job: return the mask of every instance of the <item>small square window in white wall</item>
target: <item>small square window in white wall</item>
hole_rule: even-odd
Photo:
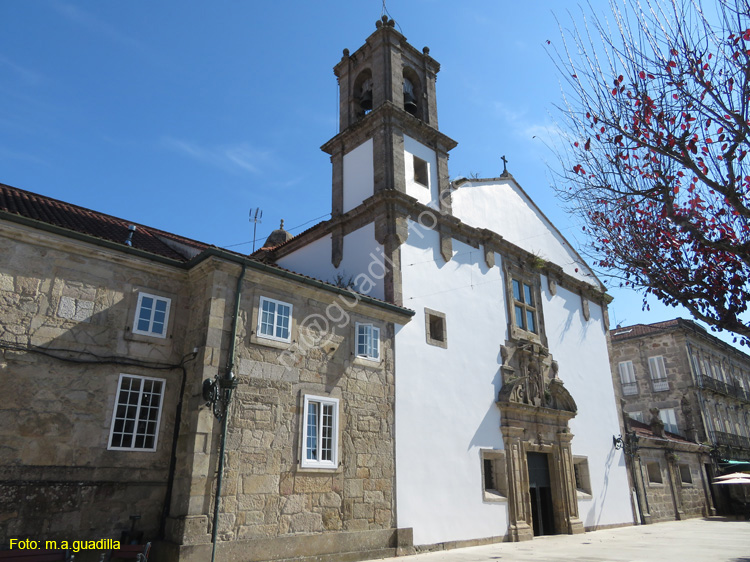
[[[428,163],[425,161],[413,155],[414,169],[414,181],[417,183],[426,187],[429,187],[429,182]]]
[[[339,400],[335,398],[330,398],[315,396],[304,396],[304,418],[302,434],[303,438],[301,458],[301,466],[305,468],[337,468],[338,430],[338,416]]]
[[[380,359],[379,347],[380,337],[380,329],[370,324],[364,324],[356,323],[357,339],[357,356],[376,361]]]
[[[108,449],[113,450],[126,450],[155,451],[156,449],[165,384],[165,380],[139,376],[120,374],[116,401],[113,414]]]
[[[270,299],[265,297],[261,297],[258,318],[258,325],[257,332],[258,336],[275,340],[287,342],[291,341],[291,327],[292,305],[287,303]]]
[[[133,333],[165,338],[168,324],[171,300],[167,298],[157,296],[141,292],[139,294],[134,324],[133,329]]]

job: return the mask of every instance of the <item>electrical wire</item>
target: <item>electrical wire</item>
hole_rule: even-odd
[[[331,215],[331,213],[329,212],[325,214],[315,218],[309,220],[301,224],[294,227],[289,228],[288,231],[291,232],[316,221],[319,221]],[[219,247],[226,248],[230,248],[244,245],[251,244],[259,240],[263,240],[267,239],[270,233],[245,242],[228,245],[223,245]]]
[[[60,348],[44,348],[36,346],[30,346],[5,342],[0,342],[0,349],[25,352],[38,354],[62,361],[79,364],[110,364],[131,366],[159,370],[174,370],[182,367],[186,361],[194,356],[194,353],[190,353],[184,356],[179,363],[175,364],[147,361],[118,356],[109,356],[99,355],[89,351],[81,350],[75,350]],[[87,359],[61,354],[72,354],[80,356],[88,356],[92,358]]]

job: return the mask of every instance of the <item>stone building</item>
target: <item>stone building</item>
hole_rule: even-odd
[[[156,541],[153,560],[209,560],[215,538],[218,559],[264,560],[345,553],[349,559],[396,553],[396,546],[411,544],[408,530],[397,530],[394,507],[394,329],[407,323],[413,313],[401,307],[198,242],[8,186],[0,185],[0,393],[8,398],[0,411],[0,537],[42,540],[119,539],[133,524],[138,539]],[[221,480],[220,503],[216,502],[217,479]]]
[[[750,460],[750,357],[713,336],[693,321],[679,318],[665,322],[619,327],[611,333],[612,352],[611,357],[613,375],[617,392],[624,402],[624,414],[638,422],[661,422],[665,431],[688,441],[705,445],[720,468],[729,467],[734,463]],[[720,511],[726,509],[726,487],[711,486],[713,503]],[[715,475],[713,462],[706,458],[702,463],[701,478],[710,482]],[[711,498],[707,498],[703,512],[711,512]],[[661,461],[663,469],[670,451],[665,450]],[[672,511],[673,518],[680,518]]]
[[[347,48],[333,70],[339,83],[339,133],[322,146],[332,161],[332,217],[285,243],[257,253],[262,260],[321,279],[345,278],[360,292],[415,310],[418,317],[395,332],[397,525],[413,528],[415,544],[422,548],[439,548],[493,541],[531,539],[534,535],[577,532],[633,522],[626,470],[620,452],[613,449],[612,436],[620,432],[616,400],[609,375],[607,297],[604,286],[506,169],[496,178],[449,181],[448,153],[458,144],[439,130],[435,79],[440,67],[427,48],[416,50],[386,17],[361,47],[352,53]]]
[[[711,462],[710,447],[688,440],[681,436],[664,430],[664,422],[658,417],[658,410],[654,409],[647,424],[624,415],[625,438],[620,438],[619,445],[625,449],[627,463],[634,490],[636,518],[644,524],[667,520],[679,520],[694,517],[708,516],[715,513],[710,489],[711,485],[706,468]]]

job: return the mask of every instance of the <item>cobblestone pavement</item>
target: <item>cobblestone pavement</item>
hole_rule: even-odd
[[[500,543],[491,545],[419,554],[396,559],[402,562],[461,562],[506,561],[563,562],[567,561],[586,562],[750,562],[750,521],[736,521],[716,517],[712,518],[658,523],[644,526],[633,526],[589,532],[581,535],[562,535],[543,537],[520,543]]]

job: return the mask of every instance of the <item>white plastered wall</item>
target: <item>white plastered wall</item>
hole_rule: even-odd
[[[384,262],[382,246],[375,241],[374,223],[369,223],[363,227],[346,235],[344,239],[344,248],[342,260],[338,268],[334,267],[331,260],[332,252],[332,235],[327,235],[278,260],[278,266],[327,282],[333,282],[339,273],[345,280],[352,279],[355,283],[355,289],[375,298],[384,299]]]
[[[590,269],[576,254],[569,244],[541,213],[516,183],[509,179],[464,183],[451,193],[451,202],[453,214],[467,224],[480,228],[487,228],[503,236],[506,240],[561,266],[565,272],[576,278],[599,287]]]
[[[347,212],[356,207],[374,194],[373,140],[369,139],[345,155],[343,159],[343,212]]]
[[[404,148],[405,152],[404,157],[405,168],[406,190],[407,195],[414,197],[421,203],[427,205],[437,208],[436,203],[438,199],[437,161],[435,151],[432,149],[405,135],[404,136]],[[415,181],[414,176],[414,155],[428,163],[429,188]]]
[[[550,352],[559,365],[558,375],[578,405],[578,414],[570,422],[573,455],[587,456],[593,497],[579,500],[579,516],[586,528],[633,522],[626,468],[623,452],[614,450],[612,438],[620,433],[617,411],[618,407],[612,382],[602,307],[589,301],[590,319],[585,321],[582,311],[581,296],[558,286],[556,296],[550,295],[546,278],[542,278],[543,293],[542,300],[546,330]]]
[[[507,529],[507,504],[503,502],[484,502],[481,466],[481,449],[503,449],[499,414],[495,402],[500,386],[500,344],[506,339],[505,306],[501,268],[487,269],[481,250],[453,241],[454,258],[446,264],[440,255],[438,234],[416,227],[412,222],[409,239],[401,248],[404,306],[417,312],[408,325],[396,329],[396,449],[398,526],[413,528],[415,545],[504,535]],[[446,314],[447,349],[426,344],[424,307]]]
[[[487,269],[481,248],[474,248],[453,240],[453,258],[446,264],[440,255],[438,235],[410,224],[410,238],[401,248],[404,306],[417,311],[412,322],[396,331],[396,441],[398,526],[413,528],[415,545],[503,536],[507,531],[507,503],[484,502],[481,477],[481,449],[503,449],[499,411],[494,402],[501,386],[500,347],[507,340],[507,314],[501,255],[495,255],[496,265]],[[590,302],[590,320],[584,321],[580,296],[558,286],[556,296],[551,295],[545,277],[541,281],[543,314],[550,350],[559,367],[559,376],[578,404],[578,414],[571,423],[573,454],[588,457],[592,498],[579,500],[580,517],[585,527],[633,523],[624,457],[612,448],[612,438],[619,430],[601,307]],[[424,307],[446,313],[447,350],[426,344],[425,338]]]

